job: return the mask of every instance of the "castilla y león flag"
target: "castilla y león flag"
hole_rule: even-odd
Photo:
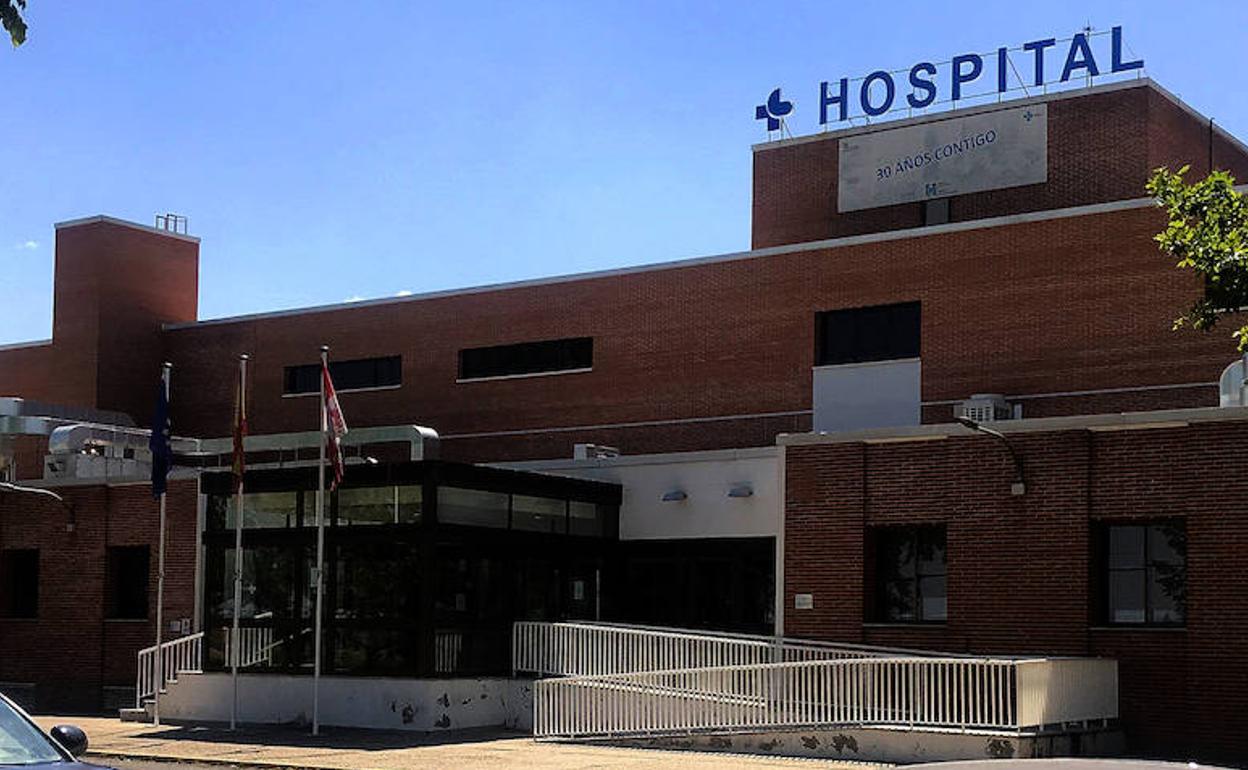
[[[340,444],[342,437],[346,435],[348,431],[330,374],[327,364],[323,363],[322,370],[327,434],[325,438],[327,455],[333,467],[334,478],[330,486],[331,491],[342,483],[344,472],[344,466]]]

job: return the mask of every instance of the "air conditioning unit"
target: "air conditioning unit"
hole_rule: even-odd
[[[573,459],[577,460],[598,459],[608,459],[617,457],[621,454],[618,448],[590,443],[576,443],[574,446]]]
[[[1021,404],[1010,405],[1002,394],[973,394],[968,398],[962,401],[956,406],[956,416],[965,417],[979,423],[1021,418],[1022,414]]]

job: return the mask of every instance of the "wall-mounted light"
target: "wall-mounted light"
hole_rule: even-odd
[[[753,487],[749,484],[744,483],[733,486],[728,493],[728,497],[733,498],[745,498],[752,497],[754,493]]]
[[[60,504],[67,513],[66,531],[72,533],[76,528],[76,510],[72,504],[59,494],[49,489],[23,486],[9,482],[0,482],[0,492],[8,492],[38,495],[50,498]]]
[[[668,492],[663,495],[661,499],[664,502],[679,502],[687,500],[688,496],[686,492],[682,489],[677,489]]]
[[[958,423],[970,429],[998,439],[1004,444],[1010,455],[1015,467],[1015,479],[1011,485],[1011,494],[1017,496],[1025,494],[1026,490],[1023,461],[1008,438],[1000,432],[984,426],[978,422],[966,416],[959,416],[955,418]]]

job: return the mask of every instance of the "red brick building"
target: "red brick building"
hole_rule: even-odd
[[[928,426],[862,435],[786,437],[785,631],[794,636],[979,654],[1045,654],[1113,657],[1120,662],[1121,719],[1133,752],[1165,756],[1242,760],[1248,751],[1248,697],[1242,685],[1248,669],[1240,662],[1248,651],[1248,598],[1238,577],[1248,568],[1246,482],[1239,470],[1248,433],[1248,411],[1236,408],[1003,421],[998,426],[1024,462],[1026,491],[1022,496],[1010,494],[1015,469],[1002,443],[958,426]],[[1133,526],[1177,522],[1186,536],[1186,613],[1180,622],[1116,622],[1103,605],[1112,563],[1099,540],[1110,525]],[[924,526],[939,532],[946,555],[947,608],[934,619],[891,620],[879,599],[878,538]],[[794,609],[796,594],[811,595],[811,609]]]
[[[1242,415],[1117,418],[1148,430],[1102,431],[1096,416],[1217,407],[1219,374],[1234,354],[1226,336],[1171,332],[1171,323],[1202,289],[1157,252],[1153,237],[1165,219],[1142,190],[1151,168],[1191,165],[1193,177],[1218,167],[1248,179],[1248,148],[1147,79],[764,144],[754,147],[753,234],[750,251],[588,274],[224,319],[197,319],[198,239],[98,216],[57,227],[53,338],[0,349],[0,394],[82,410],[118,412],[145,426],[161,360],[173,362],[173,427],[178,435],[214,439],[229,433],[237,355],[251,354],[250,421],[253,435],[303,431],[315,424],[317,406],[305,379],[321,344],[329,344],[352,427],[422,424],[438,430],[444,459],[480,463],[559,460],[584,443],[617,447],[624,456],[774,446],[781,433],[785,484],[776,560],[777,608],[788,634],[965,651],[1113,655],[1123,662],[1123,724],[1139,749],[1235,755],[1242,739],[1210,728],[1243,712],[1245,593],[1233,586],[1248,521],[1229,470],[1238,459]],[[850,143],[888,145],[897,135],[1023,112],[1044,116],[1042,181],[864,207],[839,206],[850,165],[840,155]],[[1182,623],[1128,630],[1103,626],[1096,552],[1104,521],[1186,520],[1188,601]],[[45,587],[62,555],[97,566],[104,548],[149,540],[150,503],[99,485],[66,493],[84,496],[75,533],[32,529],[25,500],[0,493],[0,551],[50,540],[38,558]],[[873,528],[893,524],[942,528],[943,573],[905,579],[946,581],[945,619],[934,623],[880,622],[874,613]],[[99,684],[123,686],[133,674],[134,643],[103,643],[113,631],[97,598],[73,606],[41,605],[38,621],[0,619],[0,681],[21,682],[31,646],[12,627],[42,639],[69,615],[98,617],[99,665]],[[974,394],[999,394],[988,402],[1025,461],[1026,493],[1010,495],[1008,457],[996,443],[947,425]],[[47,437],[13,428],[0,441],[17,481],[44,478]],[[193,555],[199,522],[171,533],[177,548]],[[184,574],[168,596],[194,611]],[[812,596],[813,609],[795,610],[797,594]],[[54,504],[38,504],[50,522],[62,515]],[[879,436],[856,431],[878,426],[895,432]],[[1228,669],[1211,679],[1211,660]]]
[[[230,430],[233,362],[241,351],[253,355],[253,429],[258,433],[304,429],[316,416],[307,401],[283,392],[285,368],[315,362],[319,344],[330,344],[334,360],[400,357],[399,386],[362,390],[352,396],[353,425],[388,425],[416,420],[439,429],[447,456],[471,461],[569,456],[574,442],[595,441],[632,453],[770,444],[776,434],[810,429],[817,312],[918,300],[922,305],[922,403],[925,422],[948,418],[952,404],[974,392],[1004,394],[1030,417],[1216,404],[1215,377],[1228,358],[1224,338],[1170,333],[1170,323],[1199,288],[1158,254],[1152,239],[1164,217],[1144,196],[1143,183],[1152,167],[1190,164],[1194,176],[1214,165],[1248,179],[1248,149],[1148,81],[1134,81],[1037,99],[1049,107],[1049,182],[950,198],[946,224],[925,226],[922,202],[843,213],[836,212],[837,139],[894,128],[896,122],[760,145],[754,151],[753,251],[589,274],[227,319],[196,321],[198,240],[100,217],[58,225],[53,340],[0,349],[0,392],[45,402],[123,411],[144,425],[160,360],[174,363],[174,422],[185,436],[223,436]],[[459,377],[459,352],[463,349],[583,337],[593,338],[592,364],[554,377]]]

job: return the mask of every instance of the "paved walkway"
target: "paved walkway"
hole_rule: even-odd
[[[90,742],[87,760],[105,763],[115,757],[249,766],[329,770],[441,770],[448,767],[529,769],[544,768],[669,768],[673,770],[697,770],[729,767],[746,769],[807,767],[864,770],[879,767],[867,764],[726,754],[652,750],[555,743],[539,743],[520,733],[497,730],[477,730],[432,734],[414,732],[325,728],[320,737],[312,738],[306,728],[278,726],[250,726],[231,733],[225,726],[155,726],[110,718],[40,716],[35,719],[46,729],[61,723],[76,724],[87,732]]]

